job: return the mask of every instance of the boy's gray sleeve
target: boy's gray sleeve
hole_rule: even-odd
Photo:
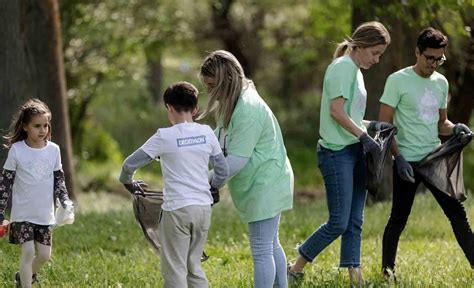
[[[214,173],[211,180],[211,186],[215,188],[220,188],[224,186],[225,182],[229,176],[229,168],[226,159],[223,154],[224,153],[221,153],[214,156],[211,156],[210,159],[214,169],[213,168]]]
[[[123,164],[119,180],[121,183],[126,184],[132,183],[135,171],[144,166],[150,163],[153,159],[146,153],[140,148],[136,150],[136,151],[126,158]]]

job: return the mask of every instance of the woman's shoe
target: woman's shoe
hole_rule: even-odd
[[[20,274],[18,270],[15,274],[15,287],[17,288],[21,288],[21,285]]]
[[[349,267],[348,270],[350,282],[350,287],[364,287],[366,283],[365,282],[362,276],[362,272],[360,267],[355,267],[357,268],[351,267]]]

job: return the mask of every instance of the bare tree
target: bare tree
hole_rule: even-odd
[[[74,197],[74,173],[68,111],[66,99],[66,87],[64,75],[63,58],[58,4],[57,0],[46,0],[42,1],[28,0],[11,1],[7,0],[0,0],[0,80],[0,129],[5,132],[8,128],[13,114],[21,103],[29,98],[39,98],[50,106],[53,116],[53,139],[61,148],[63,165],[66,176],[68,189],[71,197]],[[4,162],[7,152],[3,149],[0,154],[0,161]]]
[[[263,16],[262,11],[259,11],[254,19],[252,27],[253,31],[247,31],[242,27],[236,28],[233,20],[231,16],[231,9],[234,4],[234,0],[217,0],[212,2],[211,8],[212,12],[212,21],[215,33],[222,42],[226,50],[232,53],[239,61],[242,65],[247,76],[252,77],[258,65],[258,59],[257,55],[252,55],[252,48],[256,47],[249,47],[244,43],[246,39],[244,39],[246,34],[251,34],[253,39],[253,46],[257,46],[255,38],[258,38],[256,31],[262,27],[263,23]]]

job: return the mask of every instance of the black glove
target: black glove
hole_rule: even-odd
[[[415,182],[413,169],[411,166],[404,158],[400,153],[399,155],[395,156],[395,162],[397,167],[397,171],[402,180],[407,181],[413,183]]]
[[[364,152],[365,153],[367,153],[373,151],[381,151],[381,146],[371,137],[366,133],[363,133],[359,138],[359,140],[362,144]]]
[[[128,184],[123,184],[124,186],[131,194],[136,195],[140,195],[144,196],[144,191],[142,187],[146,187],[148,186],[144,181],[140,180],[135,181],[135,180]]]
[[[391,123],[378,121],[370,121],[368,128],[369,131],[373,131],[377,132],[383,130],[392,128],[393,126]]]
[[[212,206],[213,205],[219,202],[220,200],[219,190],[216,188],[211,186],[210,190],[212,198],[213,198],[213,202]]]
[[[469,127],[462,123],[456,123],[453,129],[453,133],[455,136],[459,136],[462,133],[469,134],[473,132],[469,129]]]
[[[0,214],[0,225],[1,225],[4,219],[5,219],[3,214]]]

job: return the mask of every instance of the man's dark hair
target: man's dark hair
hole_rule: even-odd
[[[424,51],[428,48],[438,49],[441,48],[445,48],[448,44],[448,38],[442,32],[431,27],[428,27],[421,32],[418,37],[417,44],[418,50],[419,48],[420,53]]]
[[[190,83],[186,82],[178,82],[169,86],[164,93],[163,99],[165,105],[170,105],[178,112],[190,112],[197,106],[198,100],[198,91],[196,87]]]

